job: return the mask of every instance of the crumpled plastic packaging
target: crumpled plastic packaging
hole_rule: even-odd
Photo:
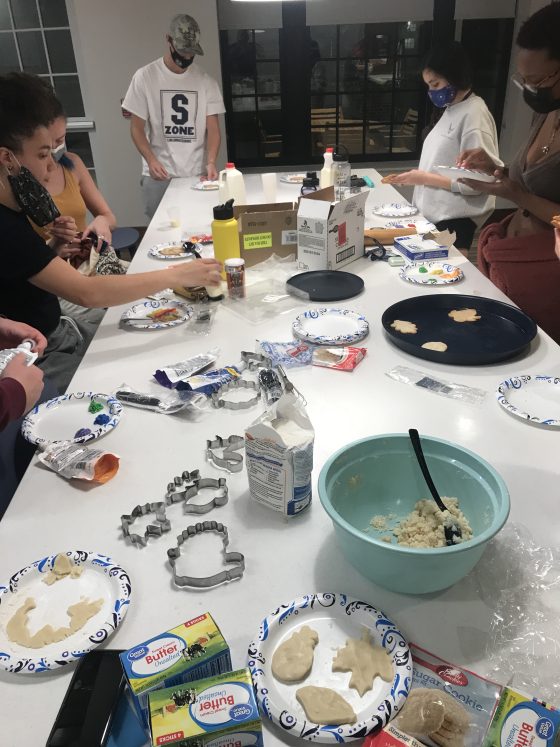
[[[216,347],[203,354],[199,354],[188,359],[174,364],[169,364],[157,370],[154,374],[154,378],[163,386],[171,389],[175,387],[177,383],[190,377],[198,373],[208,366],[215,362],[221,350]]]
[[[385,374],[391,378],[402,383],[422,388],[442,396],[472,404],[482,404],[488,392],[435,377],[434,375],[403,366],[397,366]]]
[[[134,407],[150,410],[164,414],[173,414],[187,408],[195,411],[205,409],[209,404],[207,396],[203,393],[188,390],[182,391],[175,389],[161,396],[153,393],[141,393],[124,383],[112,393],[118,400],[124,404]]]
[[[119,468],[119,455],[97,449],[89,445],[71,443],[67,442],[46,443],[38,453],[38,460],[68,480],[73,478],[95,482],[105,483],[114,477]]]
[[[233,298],[226,295],[221,302],[224,307],[236,313],[246,320],[257,323],[274,319],[279,315],[291,312],[301,308],[303,304],[309,304],[309,294],[291,286],[284,281],[273,278],[267,278],[246,286],[245,298]]]

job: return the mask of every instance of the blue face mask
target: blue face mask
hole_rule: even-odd
[[[428,90],[428,94],[431,100],[434,105],[441,108],[453,103],[457,94],[457,88],[451,85],[448,85],[440,89],[434,90],[432,89]]]

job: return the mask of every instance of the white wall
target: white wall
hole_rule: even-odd
[[[66,0],[87,117],[96,121],[96,131],[90,134],[99,187],[121,226],[139,226],[147,224],[142,209],[140,190],[141,159],[130,137],[130,120],[122,117],[120,103],[136,70],[164,54],[167,47],[165,38],[170,20],[176,13],[190,13],[201,25],[201,44],[205,54],[196,58],[196,62],[222,85],[216,0]],[[221,116],[222,146],[218,159],[218,166],[225,164],[225,125]]]
[[[218,0],[218,13],[220,29],[242,29],[263,28],[267,29],[274,28],[282,28],[282,2],[255,1],[251,2],[237,2],[233,0]]]

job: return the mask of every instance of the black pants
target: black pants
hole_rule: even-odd
[[[444,220],[437,223],[436,226],[439,231],[447,230],[456,232],[456,238],[454,244],[455,247],[459,249],[470,249],[474,236],[476,225],[472,219],[468,218],[458,218],[456,219]]]

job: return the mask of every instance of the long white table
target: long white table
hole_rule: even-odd
[[[168,511],[173,530],[139,550],[121,538],[120,516],[140,503],[162,500],[168,483],[183,471],[200,468],[204,475],[223,475],[205,461],[205,439],[239,433],[261,412],[258,408],[244,411],[212,410],[200,415],[165,416],[126,407],[120,425],[99,444],[121,455],[120,473],[108,484],[94,487],[64,480],[32,462],[0,526],[0,582],[38,558],[71,549],[87,549],[109,555],[129,571],[133,585],[132,603],[126,619],[106,645],[126,649],[206,611],[211,611],[229,644],[235,668],[245,666],[247,646],[263,618],[281,604],[310,592],[338,590],[365,600],[384,610],[410,640],[445,659],[483,673],[485,668],[485,646],[491,615],[471,578],[442,593],[425,596],[405,596],[382,590],[365,579],[344,560],[316,492],[316,479],[327,457],[347,443],[374,433],[404,432],[415,426],[421,433],[446,439],[479,453],[497,469],[509,487],[512,506],[510,520],[525,524],[543,547],[558,545],[559,516],[556,503],[560,478],[559,460],[552,457],[560,435],[516,419],[501,409],[492,394],[502,380],[519,373],[560,375],[560,348],[541,330],[523,359],[483,368],[443,366],[407,356],[385,339],[380,322],[383,310],[398,300],[436,290],[406,284],[387,263],[360,259],[347,268],[365,279],[365,294],[343,304],[364,314],[371,324],[367,357],[352,374],[312,367],[291,372],[291,379],[307,398],[309,415],[316,431],[313,506],[292,521],[250,500],[245,472],[229,476],[230,503],[203,517],[228,525],[231,549],[245,553],[246,569],[242,580],[197,593],[173,587],[165,556],[176,535],[196,518],[182,515],[178,504]],[[124,382],[142,391],[158,388],[151,376],[157,368],[218,346],[223,350],[217,364],[237,363],[241,350],[252,350],[256,338],[278,341],[291,340],[292,313],[255,326],[220,306],[210,338],[193,339],[184,326],[158,331],[123,330],[117,322],[125,307],[110,308],[68,391],[93,390],[109,392]],[[71,666],[41,676],[0,674],[0,730],[3,746],[38,747],[45,742],[75,667]],[[153,244],[209,230],[217,194],[190,190],[192,179],[173,180],[136,254],[130,272],[140,272],[166,266],[147,254]],[[385,374],[399,363],[492,392],[481,407],[448,400],[390,380]],[[452,259],[465,270],[465,281],[443,292],[475,294],[509,300],[454,249]],[[197,537],[199,552],[188,567],[192,575],[209,575],[222,569],[219,538]],[[370,214],[375,203],[403,201],[393,187],[381,184],[377,171],[365,170],[376,185],[367,199],[366,228],[386,223]],[[264,199],[259,175],[246,176],[248,203],[259,203]],[[266,722],[266,747],[294,740]],[[182,205],[182,228],[169,229],[165,206]],[[300,187],[279,183],[278,201],[296,199]]]

